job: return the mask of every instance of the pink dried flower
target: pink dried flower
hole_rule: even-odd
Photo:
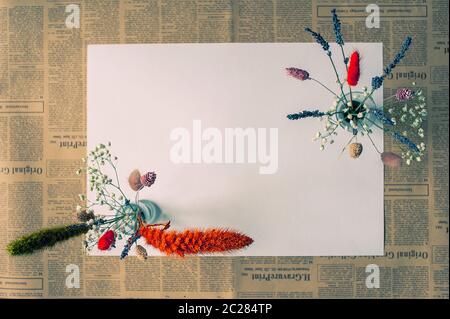
[[[153,185],[156,179],[156,173],[154,172],[149,172],[143,175],[142,175],[140,180],[143,186],[149,187]]]
[[[399,101],[406,101],[410,99],[413,95],[415,93],[411,90],[407,88],[399,88],[396,92],[395,96],[398,102]]]
[[[300,69],[292,67],[288,68],[286,68],[287,75],[291,76],[297,79],[302,81],[310,79],[309,78],[309,74],[307,71]]]
[[[394,153],[390,152],[383,152],[381,155],[381,159],[385,166],[386,165],[387,166],[396,168],[401,166],[402,160],[402,158],[398,155]]]

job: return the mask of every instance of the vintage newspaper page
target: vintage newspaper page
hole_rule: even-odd
[[[115,298],[448,298],[448,40],[448,1],[372,1],[236,0],[0,0],[0,298],[79,298],[86,297]],[[74,174],[86,152],[86,49],[89,44],[136,43],[313,42],[303,29],[310,26],[329,37],[330,10],[334,7],[338,8],[347,42],[382,42],[384,46],[384,62],[392,58],[405,35],[412,35],[415,41],[412,51],[384,85],[384,95],[388,96],[399,86],[415,82],[426,93],[429,116],[427,125],[428,151],[426,158],[413,168],[385,169],[385,257],[195,257],[191,258],[153,257],[143,262],[135,258],[95,257],[86,255],[78,238],[37,254],[21,257],[9,257],[4,248],[8,242],[26,233],[45,227],[73,222],[77,195],[86,191],[85,179]],[[367,27],[376,23],[379,11],[379,27]],[[391,148],[387,138],[385,148]]]

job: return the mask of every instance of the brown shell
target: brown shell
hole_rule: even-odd
[[[138,258],[138,259],[143,261],[146,260],[148,255],[146,250],[143,246],[139,245],[136,245],[135,249],[136,255]]]
[[[349,145],[349,153],[352,158],[358,158],[361,154],[363,150],[363,147],[361,143],[353,143]]]
[[[139,191],[143,186],[140,179],[141,179],[141,175],[139,171],[140,170],[134,169],[129,176],[128,181],[130,186],[132,190],[137,191]]]

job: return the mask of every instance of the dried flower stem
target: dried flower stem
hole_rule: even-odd
[[[368,137],[371,143],[375,149],[380,155],[381,153],[378,149],[376,145],[372,139],[370,135],[369,131],[367,131],[363,126],[363,128],[366,132],[367,133],[367,137]]]
[[[343,90],[343,85],[341,81],[335,65],[333,60],[331,54],[328,54],[329,59],[332,65],[334,71],[336,75],[337,80],[343,97],[346,101],[346,103],[350,102],[348,101],[346,96]]]
[[[340,42],[339,44],[343,58],[343,61],[346,68],[347,73],[348,75],[348,71],[347,58],[345,55],[343,46]],[[348,85],[349,89],[349,93],[350,101],[352,104],[353,106],[352,94],[352,90],[350,85]]]
[[[334,92],[329,88],[318,80],[314,78],[310,77],[311,78],[309,79],[314,81],[323,87],[331,93],[336,97],[340,99],[340,97]]]
[[[346,145],[345,145],[340,154],[340,157],[344,152],[345,150],[348,146],[349,145],[352,143],[353,139],[355,139],[356,135],[352,135],[351,139],[350,139]]]

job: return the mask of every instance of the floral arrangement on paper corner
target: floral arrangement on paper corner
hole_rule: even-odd
[[[95,198],[92,202],[83,194],[78,195],[80,202],[76,209],[78,223],[50,228],[43,229],[14,240],[7,245],[7,251],[11,256],[30,254],[53,246],[58,243],[77,236],[85,235],[84,248],[89,251],[95,248],[101,251],[114,249],[118,241],[125,242],[121,250],[120,259],[126,258],[133,247],[137,257],[142,260],[147,259],[148,254],[144,244],[148,244],[167,255],[175,255],[179,256],[230,252],[245,248],[253,243],[253,239],[240,232],[223,228],[170,230],[170,221],[162,223],[153,223],[159,218],[159,207],[151,201],[146,199],[140,199],[141,190],[151,187],[156,181],[156,172],[148,172],[142,175],[137,169],[132,171],[128,179],[129,186],[135,192],[133,201],[126,195],[124,189],[120,185],[117,167],[117,157],[112,156],[110,149],[111,143],[106,144],[100,144],[83,159],[84,166],[76,171],[77,176],[86,173],[90,190],[96,194]],[[105,210],[109,212],[101,214],[96,212]],[[145,243],[138,244],[141,237]],[[112,177],[107,174],[108,169],[112,173]]]
[[[343,148],[341,154],[348,148],[349,154],[352,158],[359,158],[364,148],[362,143],[358,141],[358,137],[366,136],[374,148],[380,155],[382,162],[388,167],[399,167],[404,161],[408,165],[415,161],[421,162],[425,152],[425,140],[423,124],[427,115],[424,93],[419,89],[415,90],[415,83],[410,87],[398,88],[395,94],[384,99],[383,105],[376,105],[372,96],[375,91],[381,88],[385,79],[392,74],[393,69],[400,63],[411,46],[412,38],[407,36],[400,49],[392,61],[385,68],[382,74],[372,77],[371,88],[364,87],[360,90],[356,89],[360,76],[360,53],[356,50],[347,56],[344,49],[344,40],[341,30],[341,24],[335,9],[331,10],[335,39],[340,49],[341,57],[347,73],[344,77],[338,73],[329,42],[320,34],[308,28],[304,28],[324,50],[335,73],[339,91],[335,92],[317,79],[311,76],[309,72],[303,69],[292,67],[286,68],[287,74],[292,77],[301,81],[314,81],[335,97],[332,106],[326,111],[316,110],[303,110],[297,113],[287,115],[288,120],[298,120],[306,118],[317,118],[325,123],[323,131],[318,131],[313,140],[320,141],[320,149],[324,150],[326,146],[334,143],[334,138],[340,130],[351,134],[347,143]],[[400,151],[400,155],[391,151],[380,152],[372,137],[374,130],[379,130],[385,133],[395,141]]]

